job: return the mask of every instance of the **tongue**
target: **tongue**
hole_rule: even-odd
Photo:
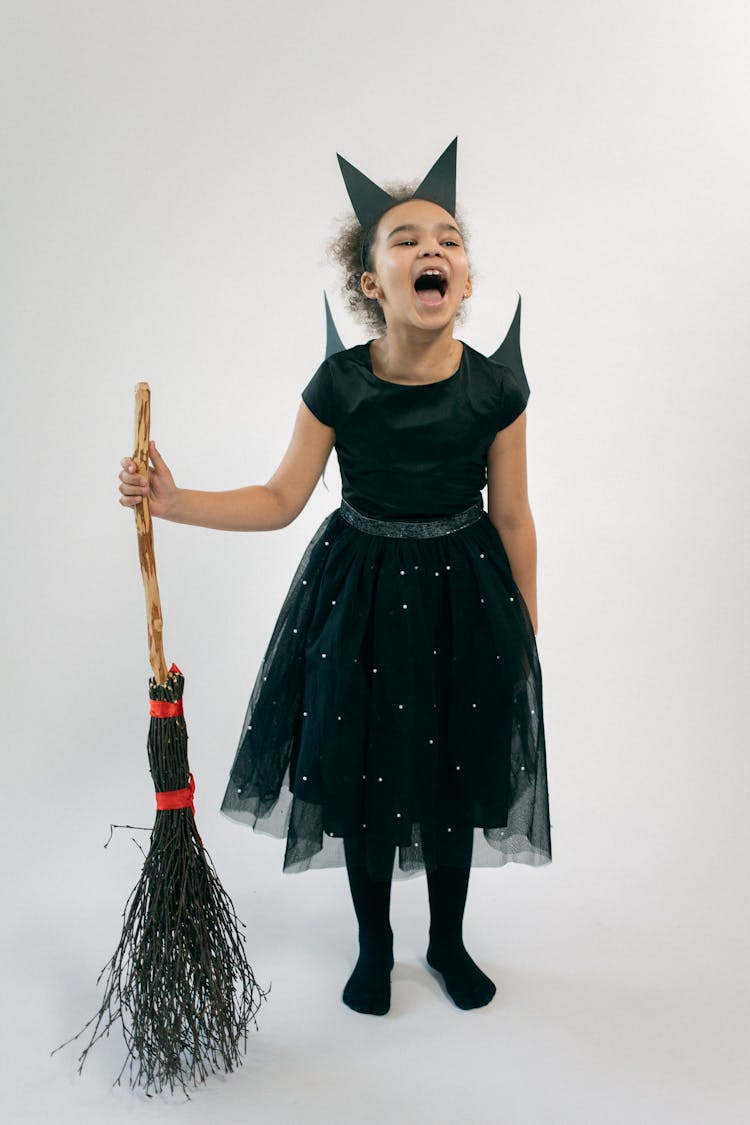
[[[416,291],[416,295],[421,302],[430,305],[435,305],[440,303],[442,299],[442,295],[439,289],[421,289]]]

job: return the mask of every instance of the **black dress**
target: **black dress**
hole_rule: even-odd
[[[282,606],[254,686],[222,806],[227,815],[286,841],[285,872],[345,865],[343,837],[358,848],[372,878],[406,877],[445,863],[498,867],[510,861],[539,866],[551,861],[541,672],[530,613],[513,579],[503,544],[482,503],[487,451],[495,436],[524,410],[527,399],[511,371],[464,344],[459,369],[451,376],[428,384],[395,384],[373,374],[368,342],[326,358],[302,392],[302,399],[319,420],[335,429],[343,503],[326,517],[307,546]]]

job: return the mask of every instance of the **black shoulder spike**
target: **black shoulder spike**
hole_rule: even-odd
[[[524,369],[520,345],[521,296],[519,292],[516,310],[512,321],[504,340],[494,353],[489,358],[493,361],[510,368],[516,376],[520,387],[524,394],[528,397],[530,390]]]
[[[326,318],[326,346],[325,359],[338,352],[345,350],[345,347],[339,335],[334,322],[325,291],[324,292],[324,298]]]

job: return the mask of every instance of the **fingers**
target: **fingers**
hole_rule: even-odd
[[[131,457],[126,457],[121,460],[120,464],[123,467],[124,473],[119,474],[121,479],[127,474],[137,476],[136,472],[137,466]]]
[[[158,491],[165,483],[172,483],[171,475],[167,466],[152,439],[149,444],[148,454],[152,467],[145,475],[138,473],[137,466],[132,457],[124,457],[121,461],[122,470],[119,474],[121,497],[119,503],[123,506],[131,508],[142,502],[143,497],[150,494],[149,475]]]
[[[143,492],[147,490],[148,486],[148,482],[146,477],[135,472],[136,466],[130,461],[131,470],[125,469],[119,474],[119,478],[122,483],[121,487],[121,491],[126,494],[132,494],[134,490]]]
[[[148,493],[149,485],[146,477],[137,473],[137,467],[131,457],[125,457],[120,462],[123,467],[119,475],[120,484],[119,489],[122,495],[120,505],[132,507],[139,503],[144,495]]]

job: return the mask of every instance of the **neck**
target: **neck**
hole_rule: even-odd
[[[455,372],[462,348],[460,342],[453,337],[453,321],[443,328],[434,330],[416,330],[410,325],[397,325],[389,327],[385,336],[373,341],[372,347],[382,371],[388,378],[447,377]]]

